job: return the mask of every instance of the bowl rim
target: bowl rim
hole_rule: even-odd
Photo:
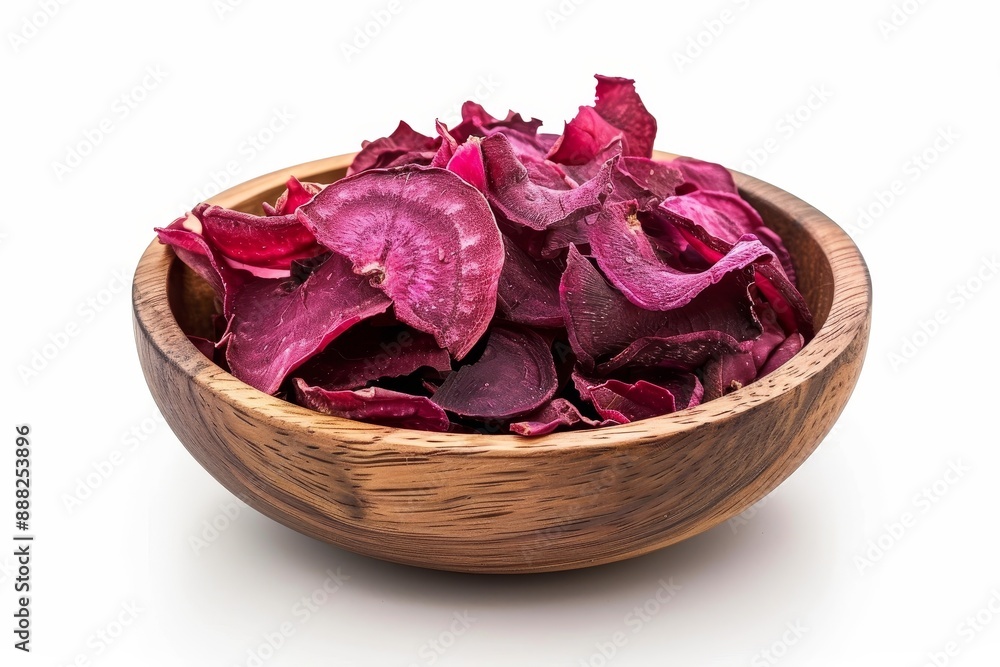
[[[422,451],[459,447],[466,453],[523,453],[531,455],[551,450],[612,447],[635,442],[637,436],[663,438],[701,426],[728,420],[803,384],[829,366],[866,330],[872,302],[870,273],[859,249],[843,229],[820,211],[786,191],[748,175],[731,170],[739,190],[767,202],[781,201],[781,208],[816,241],[833,275],[833,292],[827,319],[801,351],[772,373],[722,397],[691,408],[626,424],[587,430],[565,431],[530,437],[513,434],[443,433],[376,425],[320,413],[257,390],[224,370],[199,352],[182,331],[167,301],[168,273],[177,256],[155,237],[141,256],[135,271],[132,293],[134,323],[160,355],[201,388],[212,392],[239,413],[267,421],[276,426],[329,434],[329,447],[337,447],[351,431],[351,439],[376,441],[395,449]],[[205,201],[233,208],[253,195],[282,186],[292,174],[301,180],[346,168],[357,153],[347,153],[280,169],[238,184]],[[654,150],[655,159],[671,159],[677,155]]]

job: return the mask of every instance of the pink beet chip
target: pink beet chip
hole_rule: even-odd
[[[381,291],[370,286],[366,278],[353,272],[349,261],[334,253],[299,285],[294,280],[257,278],[246,283],[235,293],[229,341],[226,355],[232,374],[265,393],[273,394],[278,390],[286,376],[351,326],[388,308],[391,302]]]
[[[558,381],[553,357],[548,343],[540,335],[529,329],[496,324],[489,333],[480,359],[451,373],[433,395],[432,400],[441,407],[460,416],[490,419],[505,419],[525,414],[537,409],[551,398],[557,390]]]
[[[561,427],[573,427],[584,428],[608,426],[620,423],[613,420],[594,420],[583,415],[578,408],[569,401],[563,398],[554,398],[537,410],[524,417],[521,421],[510,424],[511,432],[524,436],[539,436],[551,433]]]
[[[298,377],[295,381],[295,392],[299,403],[305,407],[338,417],[366,421],[385,426],[443,432],[450,430],[450,424],[447,414],[427,398],[377,387],[370,387],[354,391],[347,390],[331,391],[318,387],[312,387]]]
[[[324,246],[351,259],[355,272],[366,277],[391,298],[398,319],[431,335],[458,360],[465,356],[486,330],[495,311],[497,286],[504,260],[504,246],[493,214],[482,194],[454,173],[440,168],[405,168],[369,171],[338,181],[317,194],[313,201],[299,209],[298,217]]]

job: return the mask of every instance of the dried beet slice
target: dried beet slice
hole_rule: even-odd
[[[787,333],[798,331],[808,340],[812,338],[814,331],[813,318],[807,303],[777,261],[773,258],[769,261],[762,261],[755,264],[755,282],[762,295],[766,298]],[[703,228],[682,216],[676,216],[672,221],[675,227],[698,253],[710,261],[716,262],[731,253],[736,246],[710,234]]]
[[[802,335],[796,332],[787,337],[772,353],[765,363],[760,369],[758,373],[758,377],[762,377],[772,372],[784,364],[796,354],[804,347],[805,341]]]
[[[701,331],[665,337],[657,336],[639,338],[610,360],[597,366],[598,374],[606,375],[627,367],[658,368],[685,371],[693,371],[712,359],[731,354],[743,354],[750,350],[752,345],[751,341],[741,342],[719,331]]]
[[[369,285],[367,279],[354,273],[348,260],[334,253],[302,283],[297,285],[291,280],[257,278],[246,283],[235,292],[229,338],[226,357],[233,375],[269,395],[277,391],[287,375],[323,348],[340,334],[358,322],[388,309],[391,301],[381,291]]]
[[[225,257],[237,266],[261,277],[275,277],[286,274],[293,260],[311,257],[323,252],[313,235],[292,215],[258,216],[217,206],[201,204],[192,211],[201,223],[205,239]]]
[[[200,232],[200,224],[196,218],[185,216],[174,221],[167,228],[154,228],[161,243],[171,246],[177,257],[210,285],[221,303],[224,316],[228,318],[232,312],[233,300],[236,292],[244,282],[253,278],[246,272],[230,266],[222,255],[209,245]],[[198,227],[198,232],[188,228],[188,224]]]
[[[498,308],[509,321],[540,327],[563,327],[563,316],[560,304],[559,288],[563,264],[557,260],[536,261],[523,251],[508,237],[504,235],[505,260],[499,283],[497,300]]]
[[[594,178],[571,190],[556,190],[534,183],[530,178],[527,168],[516,156],[507,137],[502,134],[494,134],[482,140],[480,144],[485,170],[487,188],[486,193],[490,203],[509,221],[539,231],[570,222],[600,209],[603,201],[611,191],[611,176],[617,157],[605,163]]]
[[[532,412],[552,398],[557,389],[558,382],[554,362],[549,345],[540,335],[529,329],[495,324],[488,333],[485,347],[479,359],[452,372],[434,394],[432,400],[439,406],[460,416],[487,419],[508,419]]]
[[[754,237],[741,238],[724,256],[717,258],[707,270],[696,273],[685,273],[668,265],[656,252],[638,220],[635,201],[607,204],[589,231],[590,246],[599,266],[611,282],[636,305],[652,310],[671,310],[685,305],[707,287],[718,282],[729,272],[745,268],[756,262],[768,260],[774,255]]]
[[[449,353],[439,347],[433,337],[405,326],[385,327],[368,326],[362,322],[339,337],[318,354],[312,357],[295,372],[295,376],[304,379],[309,385],[331,390],[359,389],[381,378],[395,378],[409,375],[424,367],[445,373],[452,369]]]
[[[311,200],[315,194],[322,190],[325,186],[318,183],[308,182],[302,183],[296,177],[292,176],[287,180],[286,189],[277,199],[274,206],[272,215],[280,216],[294,213],[297,208]]]
[[[495,310],[497,286],[504,259],[503,242],[493,214],[482,194],[454,173],[438,168],[408,168],[388,170],[372,170],[331,184],[297,212],[300,219],[324,246],[351,259],[356,272],[367,277],[392,299],[397,319],[431,335],[458,360],[465,356],[484,333]]]
[[[432,138],[415,131],[405,121],[400,121],[396,129],[387,137],[383,137],[376,140],[363,142],[362,149],[353,160],[347,171],[348,176],[371,169],[401,166],[408,164],[418,164],[425,165],[431,162],[438,147],[439,138]]]
[[[753,310],[753,304],[748,291],[753,279],[752,270],[734,271],[726,275],[720,282],[705,289],[689,305],[666,312],[646,310],[635,305],[604,279],[600,272],[572,246],[566,260],[567,266],[560,284],[561,307],[571,347],[586,371],[592,369],[596,360],[606,355],[618,353],[638,338],[653,336],[669,336],[700,331],[717,331],[741,341],[750,340],[759,336],[761,329]]]
[[[641,379],[634,384],[613,379],[598,383],[575,372],[573,376],[574,384],[583,398],[592,403],[602,418],[622,424],[670,413],[676,411],[676,402],[672,393],[665,388]]]
[[[707,362],[703,370],[703,381],[705,389],[704,401],[711,400],[740,389],[754,381],[758,375],[752,351],[725,355],[714,358]]]
[[[487,189],[485,169],[478,138],[474,137],[456,148],[445,168],[454,173],[481,192],[485,194]]]
[[[700,160],[688,157],[678,157],[671,161],[671,165],[680,170],[684,177],[684,182],[678,189],[678,194],[684,194],[696,190],[720,191],[739,194],[731,172],[720,164]]]
[[[354,391],[347,390],[331,391],[318,387],[311,387],[302,379],[296,378],[294,382],[297,401],[302,406],[338,417],[365,421],[385,426],[441,432],[449,431],[451,425],[445,412],[425,397],[412,395],[377,387],[370,387]]]
[[[646,109],[635,90],[634,80],[597,75],[596,101],[594,107],[580,106],[577,116],[566,124],[563,134],[554,144],[548,155],[551,161],[572,165],[584,164],[593,160],[606,145],[617,137],[622,137],[624,155],[648,158],[652,156],[652,150],[657,128],[655,119]]]
[[[583,415],[577,407],[567,400],[562,398],[554,398],[537,410],[524,417],[521,421],[509,425],[511,432],[524,436],[537,436],[549,434],[561,427],[579,427],[586,428],[607,426],[617,424],[615,420],[594,420]]]

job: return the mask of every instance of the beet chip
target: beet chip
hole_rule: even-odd
[[[407,123],[401,121],[391,135],[369,142],[363,142],[363,147],[348,168],[347,174],[351,175],[371,169],[395,167],[411,164],[428,165],[433,159],[440,139],[426,136],[413,130]]]
[[[278,390],[286,376],[351,326],[388,308],[391,302],[381,291],[370,286],[367,279],[354,273],[348,260],[334,254],[299,285],[288,279],[255,279],[242,286],[235,294],[227,353],[227,360],[234,375],[263,392],[273,394]]]
[[[642,379],[633,384],[613,379],[598,383],[575,373],[573,378],[576,388],[585,399],[592,403],[602,418],[623,424],[638,420],[670,413],[676,410],[676,402],[674,396],[669,390]]]
[[[687,157],[678,157],[669,163],[681,171],[684,177],[684,183],[678,189],[678,194],[682,194],[697,190],[719,191],[739,194],[732,175],[724,166],[714,163]]]
[[[550,401],[537,410],[524,417],[522,421],[509,424],[511,432],[524,436],[540,436],[553,432],[560,427],[600,427],[620,423],[613,420],[597,420],[591,419],[582,414],[579,409],[568,400],[561,398],[557,398]]]
[[[371,387],[354,391],[329,391],[319,387],[311,387],[298,377],[295,381],[295,392],[299,403],[305,407],[338,417],[366,421],[385,426],[443,432],[450,430],[450,422],[445,412],[427,398],[376,387]]]
[[[299,368],[294,375],[305,380],[309,385],[331,390],[359,389],[378,379],[407,376],[424,367],[443,372],[451,371],[450,355],[438,346],[432,336],[401,326],[379,328],[362,323],[352,328]]]
[[[600,267],[611,282],[636,305],[652,310],[671,310],[685,305],[709,285],[719,282],[726,273],[748,267],[755,262],[772,258],[771,252],[753,237],[743,237],[723,256],[716,258],[707,270],[696,273],[686,273],[672,267],[658,256],[637,218],[635,201],[607,204],[590,229],[589,235],[591,248]]]
[[[287,182],[286,187],[286,191],[282,193],[276,201],[271,214],[279,216],[294,213],[295,210],[312,199],[318,192],[322,190],[325,186],[321,184],[309,182],[303,183],[292,175]]]
[[[430,334],[457,359],[464,357],[484,333],[495,311],[497,286],[504,259],[504,248],[495,219],[482,193],[451,172],[439,168],[372,170],[338,181],[317,194],[312,202],[300,208],[297,216],[324,246],[351,259],[356,273],[366,276],[392,299],[397,318],[415,328]]]
[[[529,329],[516,329],[496,324],[489,333],[481,357],[473,363],[463,366],[448,376],[431,398],[435,403],[446,410],[461,416],[489,419],[505,419],[519,416],[536,410],[554,396],[558,382],[554,362],[549,345],[540,335]]]
[[[559,327],[563,325],[563,316],[560,306],[559,285],[563,267],[562,263],[554,260],[536,261],[523,251],[508,237],[503,237],[506,256],[498,288],[498,307],[507,319],[513,322],[542,327]]]
[[[312,234],[292,215],[258,216],[217,206],[203,205],[194,208],[193,213],[201,222],[205,238],[233,264],[261,277],[286,277],[292,261],[314,256],[323,251]]]

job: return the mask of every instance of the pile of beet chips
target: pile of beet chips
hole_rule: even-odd
[[[325,413],[389,426],[444,431],[542,435],[552,431],[622,424],[691,407],[738,389],[775,369],[800,350],[813,334],[812,315],[796,287],[794,266],[781,240],[739,195],[729,172],[719,165],[687,158],[652,160],[656,124],[628,79],[598,76],[596,103],[582,107],[560,135],[538,133],[541,121],[512,114],[499,120],[471,101],[463,106],[461,123],[450,129],[438,121],[434,137],[422,135],[402,121],[390,136],[364,143],[345,177],[330,186],[289,179],[286,192],[256,215],[204,204],[157,233],[187,265],[211,285],[219,299],[215,339],[190,338],[210,358],[253,387]]]

